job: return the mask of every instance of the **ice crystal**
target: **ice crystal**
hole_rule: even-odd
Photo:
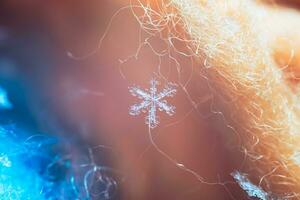
[[[238,183],[243,190],[251,197],[255,197],[261,200],[269,200],[269,194],[266,192],[261,188],[257,186],[250,182],[250,181],[245,174],[243,174],[237,171],[236,171],[231,174],[233,177]]]
[[[170,116],[174,114],[175,112],[175,107],[171,105],[168,104],[166,100],[163,99],[166,97],[173,97],[176,92],[176,84],[172,83],[167,83],[162,91],[158,93],[157,89],[157,85],[159,85],[158,81],[154,79],[153,78],[150,82],[150,89],[148,90],[149,89],[144,90],[137,86],[131,87],[129,89],[130,93],[134,96],[136,96],[140,99],[142,99],[142,102],[132,105],[130,108],[129,114],[132,115],[139,115],[141,112],[148,113],[145,119],[146,123],[150,128],[154,128],[159,124],[159,120],[157,114],[157,110],[166,112]]]

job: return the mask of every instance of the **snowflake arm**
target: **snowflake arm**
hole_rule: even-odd
[[[149,94],[145,91],[138,87],[130,87],[129,89],[130,93],[134,96],[136,96],[140,99],[142,99],[147,100],[151,98]]]
[[[138,115],[142,112],[146,112],[147,107],[149,106],[151,102],[149,101],[144,101],[138,104],[135,104],[130,107],[129,114],[132,115]]]
[[[165,111],[168,115],[172,116],[175,112],[175,107],[171,105],[170,105],[165,101],[158,101],[157,105],[158,105],[160,111]]]
[[[159,123],[158,116],[156,114],[156,106],[153,102],[149,110],[149,114],[147,115],[145,121],[146,119],[146,124],[150,126],[149,127],[153,129],[153,128],[157,127],[157,126]]]
[[[162,89],[164,90],[158,94],[156,98],[158,99],[156,100],[159,100],[165,97],[173,97],[175,94],[177,90],[176,89],[176,85],[172,83],[168,83],[170,84],[167,84],[166,88]]]

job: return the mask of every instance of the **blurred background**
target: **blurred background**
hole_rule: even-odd
[[[118,190],[115,199],[143,199],[147,200],[188,199],[247,199],[246,195],[236,184],[220,185],[212,185],[201,183],[192,175],[176,167],[165,158],[150,144],[147,127],[144,122],[144,116],[133,117],[128,114],[129,106],[139,100],[129,94],[128,87],[138,85],[144,88],[149,87],[149,80],[155,76],[162,84],[171,81],[180,85],[176,97],[167,101],[176,107],[176,116],[169,117],[164,114],[159,115],[161,124],[154,132],[156,142],[162,149],[178,161],[194,171],[209,182],[226,181],[233,181],[229,174],[238,166],[241,159],[230,152],[236,149],[229,148],[233,138],[224,138],[221,133],[227,127],[219,116],[211,115],[212,98],[206,80],[194,71],[194,67],[190,59],[183,56],[173,54],[182,67],[178,67],[176,62],[169,57],[158,54],[169,47],[157,37],[151,37],[151,46],[142,44],[149,35],[143,32],[140,25],[134,17],[128,0],[60,0],[48,1],[26,0],[1,0],[0,5],[0,85],[6,89],[14,107],[13,111],[0,113],[2,125],[13,122],[24,127],[68,140],[76,141],[72,148],[83,152],[88,147],[101,146],[95,155],[101,164],[109,166],[122,174],[118,184]],[[296,7],[300,5],[299,1],[286,1],[269,1],[268,4]],[[178,44],[179,48],[184,48],[184,44]]]

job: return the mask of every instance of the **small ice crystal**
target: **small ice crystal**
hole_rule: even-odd
[[[261,200],[269,200],[269,194],[266,192],[261,188],[257,186],[250,182],[250,181],[245,174],[243,174],[237,171],[236,171],[232,173],[231,174],[236,181],[243,190],[247,193],[249,197],[255,197]]]

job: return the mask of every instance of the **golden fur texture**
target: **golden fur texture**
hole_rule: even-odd
[[[141,23],[146,31],[157,31],[162,32],[165,39],[171,41],[175,39],[185,42],[190,52],[180,52],[180,53],[194,58],[198,64],[198,68],[202,68],[212,88],[217,104],[228,123],[228,127],[232,128],[236,134],[236,145],[245,158],[240,170],[250,174],[255,183],[269,192],[283,196],[288,194],[290,199],[298,199],[298,192],[300,192],[300,168],[295,157],[300,149],[300,115],[299,88],[298,83],[300,63],[300,30],[300,15],[294,10],[280,8],[275,6],[269,7],[259,2],[248,0],[243,1],[237,0],[171,0],[161,4],[159,11],[155,12],[143,7],[147,17]],[[166,35],[163,30],[166,25],[168,30]],[[179,32],[177,27],[183,28]]]

